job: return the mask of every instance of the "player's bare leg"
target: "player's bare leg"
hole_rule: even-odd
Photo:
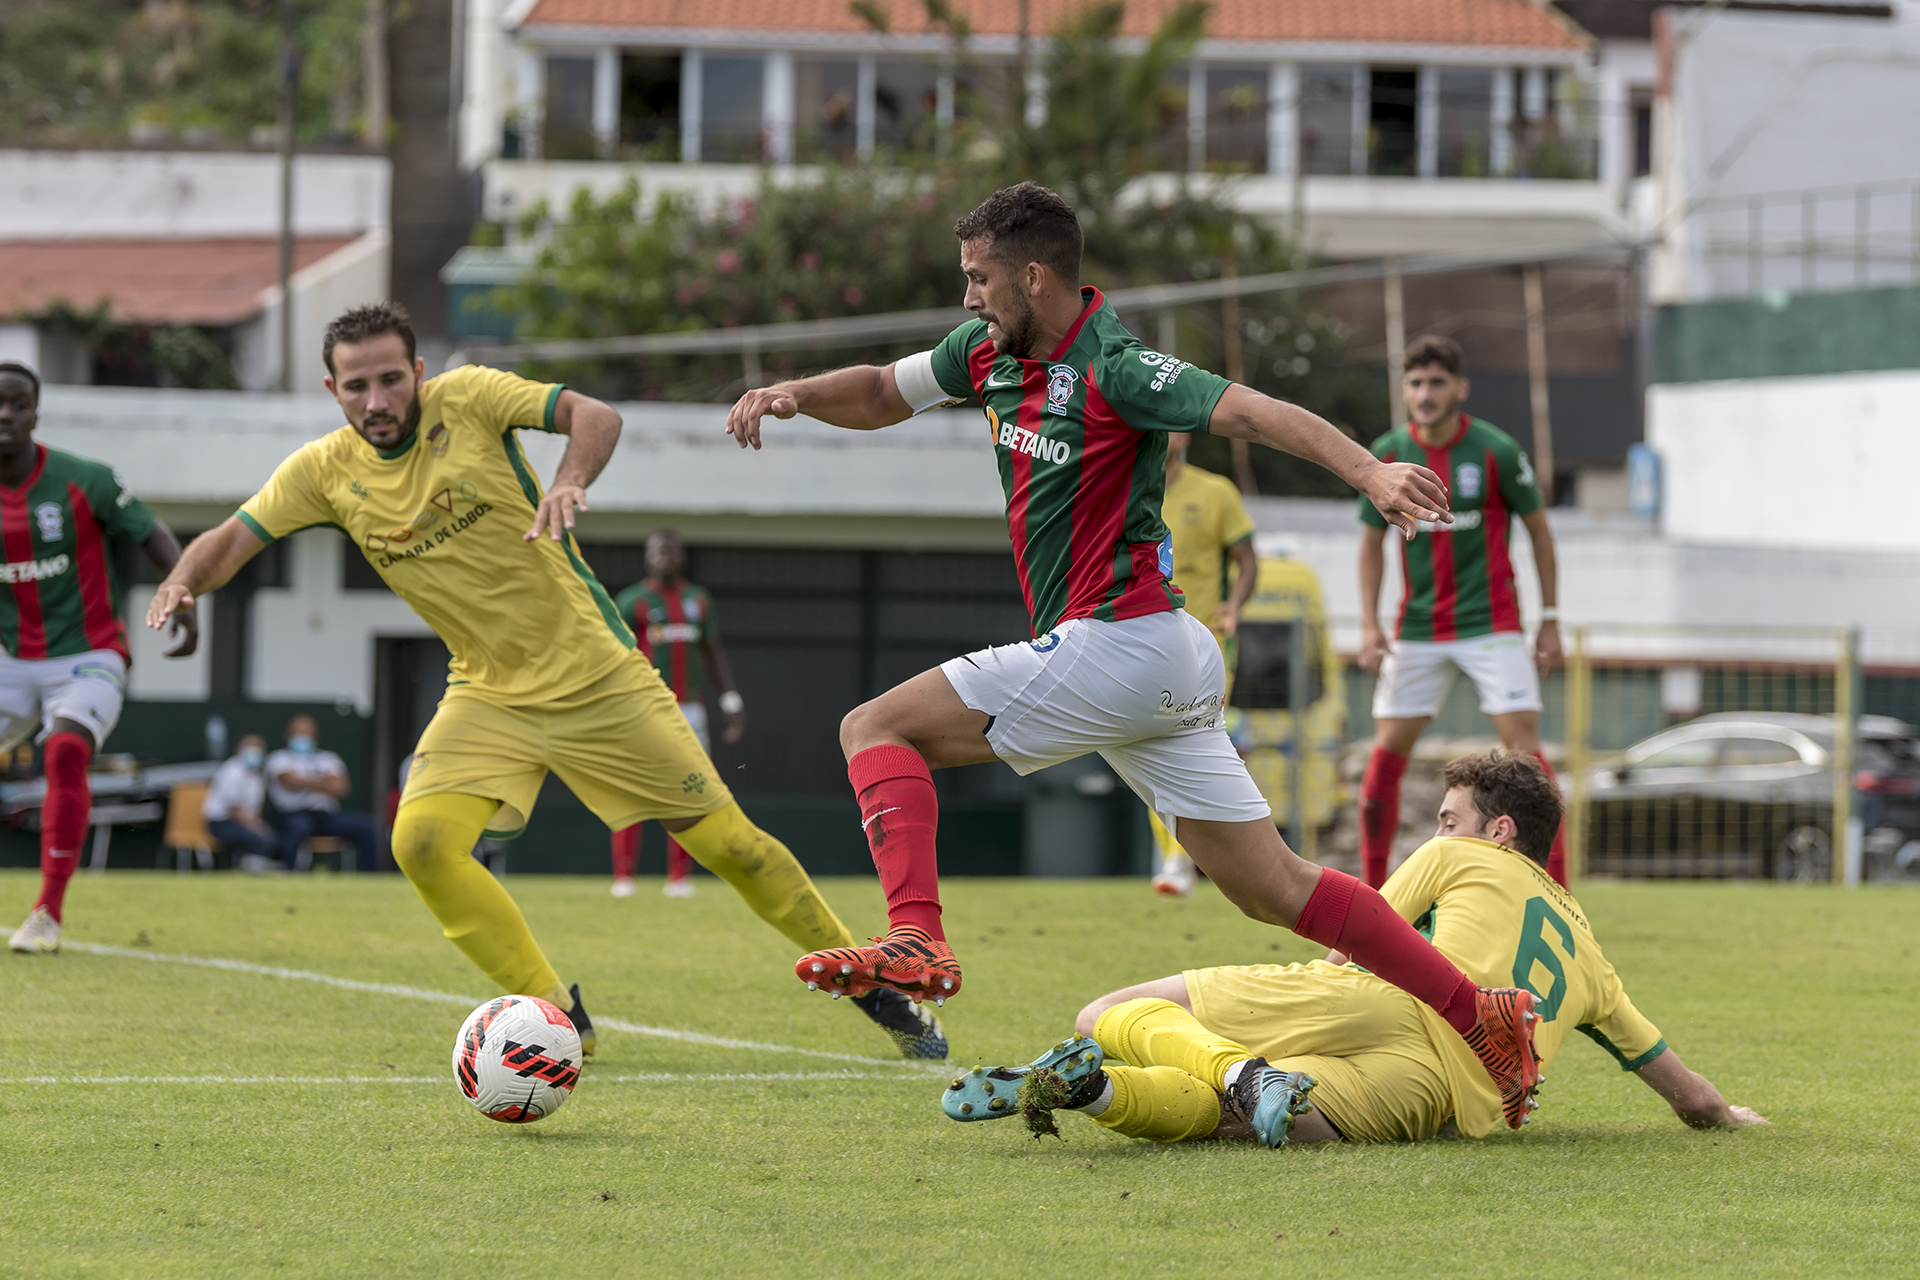
[[[966,706],[942,671],[928,670],[850,712],[842,722],[841,739],[872,854],[887,896],[890,929],[874,946],[833,948],[804,955],[795,972],[811,988],[858,996],[877,987],[891,987],[917,999],[930,996],[940,1003],[960,990],[962,972],[944,935],[938,894],[935,840],[938,812],[930,770],[996,760],[985,736],[991,718]]]
[[[1341,952],[1430,1005],[1465,1038],[1501,1092],[1507,1122],[1516,1129],[1526,1121],[1540,1078],[1533,1046],[1533,994],[1510,988],[1477,988],[1425,940],[1373,890],[1347,876],[1306,862],[1289,849],[1270,820],[1227,822],[1180,819],[1175,835],[1200,867],[1247,916],[1279,925]]]

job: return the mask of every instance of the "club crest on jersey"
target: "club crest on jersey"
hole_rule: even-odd
[[[43,542],[55,542],[62,539],[64,532],[64,514],[61,506],[53,502],[43,502],[34,508],[34,516],[37,523],[40,537]]]
[[[444,457],[450,444],[450,434],[443,422],[436,424],[427,431],[427,438],[431,453],[436,458]]]
[[[1482,494],[1483,470],[1478,464],[1466,463],[1455,468],[1455,486],[1460,496],[1469,499],[1479,498]]]
[[[1063,417],[1068,414],[1068,406],[1078,379],[1076,371],[1067,364],[1055,364],[1048,369],[1047,400],[1046,411]]]

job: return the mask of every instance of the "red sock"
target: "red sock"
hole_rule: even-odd
[[[1344,952],[1355,962],[1432,1006],[1455,1030],[1464,1034],[1476,1021],[1476,985],[1394,911],[1384,898],[1374,889],[1341,872],[1326,867],[1292,931],[1319,944]]]
[[[1376,746],[1372,751],[1362,783],[1359,808],[1360,848],[1363,876],[1367,885],[1376,889],[1386,881],[1393,839],[1399,826],[1401,781],[1409,759]]]
[[[1556,831],[1546,868],[1553,880],[1564,888],[1567,884],[1565,869],[1566,863],[1566,823],[1563,813],[1563,819]],[[1544,755],[1537,751],[1533,753],[1545,770],[1550,781],[1556,778],[1555,772]]]
[[[48,738],[45,749],[47,792],[41,815],[41,854],[42,888],[36,907],[43,907],[56,922],[62,919],[64,893],[77,865],[78,852],[85,833],[90,812],[90,791],[86,773],[93,749],[84,737],[63,731]]]
[[[669,836],[667,842],[667,877],[669,881],[681,881],[689,878],[692,873],[693,859],[678,842]]]
[[[641,823],[611,832],[613,876],[617,879],[632,879],[636,873],[642,830]]]
[[[938,890],[936,840],[938,805],[930,770],[919,753],[905,746],[882,745],[859,752],[849,763],[848,773],[860,805],[863,825],[887,900],[890,925],[921,927],[935,940],[944,941]]]

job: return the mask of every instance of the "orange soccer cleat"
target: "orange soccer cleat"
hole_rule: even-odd
[[[1476,1000],[1477,1024],[1463,1036],[1499,1089],[1505,1119],[1510,1128],[1520,1129],[1538,1104],[1534,1097],[1540,1082],[1539,1066],[1534,1047],[1533,1032],[1535,996],[1529,991],[1513,988],[1479,988]]]
[[[893,989],[918,1000],[930,997],[938,1004],[959,991],[963,976],[949,944],[935,940],[921,928],[902,925],[892,928],[884,938],[873,938],[874,946],[826,949],[803,956],[796,964],[796,975],[812,990],[827,989],[837,998],[843,994],[859,997],[877,988]]]

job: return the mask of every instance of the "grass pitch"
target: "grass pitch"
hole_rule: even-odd
[[[1687,1131],[1652,1093],[1577,1036],[1557,1063],[1538,1119],[1524,1134],[1407,1146],[1292,1149],[1127,1142],[1063,1115],[1063,1141],[1034,1141],[1017,1121],[956,1126],[938,1112],[942,1074],[886,1062],[891,1046],[850,1004],[803,992],[789,974],[793,951],[710,878],[695,900],[611,899],[598,878],[516,878],[509,883],[564,977],[581,982],[595,1018],[757,1042],[812,1054],[607,1029],[572,1101],[555,1117],[525,1128],[486,1122],[453,1089],[448,1057],[467,1004],[144,957],[214,957],[481,999],[489,987],[445,941],[405,883],[390,877],[271,879],[121,873],[79,877],[69,897],[67,938],[132,953],[0,958],[5,1060],[0,1069],[0,1275],[95,1277],[526,1274],[594,1276],[1422,1276],[1911,1275],[1920,1270],[1920,976],[1913,892],[1698,885],[1589,885],[1580,896],[1631,993],[1687,1062],[1776,1123],[1734,1134]],[[1199,965],[1310,958],[1308,944],[1243,919],[1209,889],[1189,903],[1157,903],[1141,882],[953,881],[944,890],[968,986],[944,1013],[958,1065],[1023,1061],[1066,1032],[1081,1002],[1113,987]],[[871,879],[823,886],[857,933],[878,930],[883,911]],[[9,921],[32,899],[30,875],[0,872]]]

